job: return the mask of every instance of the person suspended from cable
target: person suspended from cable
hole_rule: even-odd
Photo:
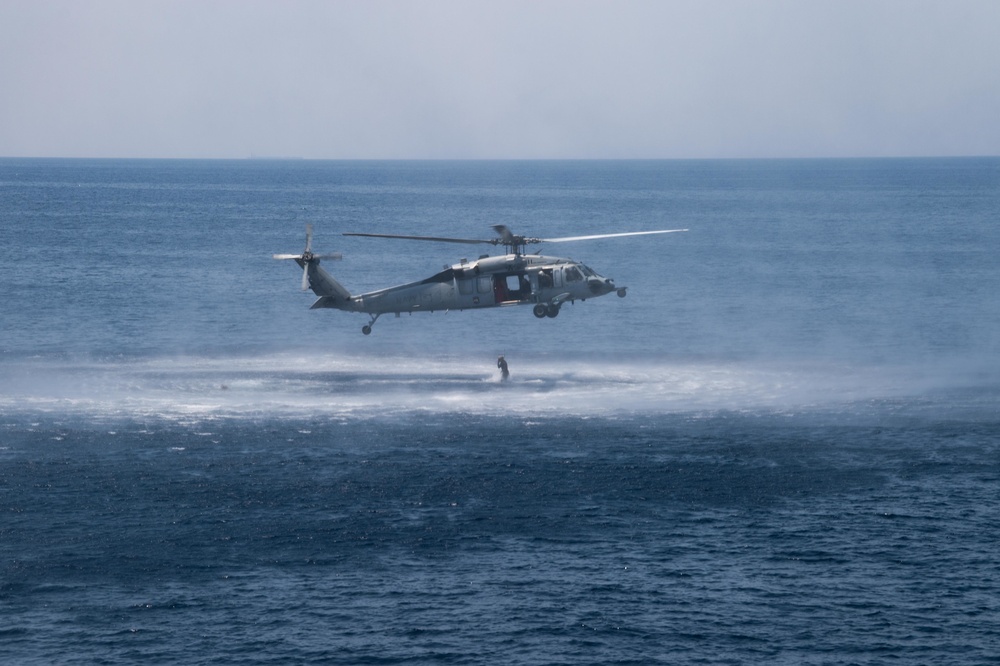
[[[501,372],[501,381],[505,382],[508,380],[510,375],[507,362],[506,361],[504,355],[500,355],[497,360],[497,366]]]

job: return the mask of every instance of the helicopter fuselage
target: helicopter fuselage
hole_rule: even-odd
[[[356,295],[352,294],[320,266],[322,259],[340,259],[341,254],[314,254],[311,250],[313,227],[307,223],[305,249],[299,254],[273,254],[275,260],[295,260],[302,269],[302,291],[310,289],[319,297],[311,309],[328,308],[368,314],[372,319],[361,330],[370,335],[374,323],[383,314],[461,310],[531,304],[533,313],[538,318],[555,318],[565,302],[581,301],[615,292],[621,297],[626,296],[626,287],[617,287],[611,279],[601,276],[584,264],[571,259],[525,253],[528,244],[580,241],[674,233],[685,229],[621,232],[543,239],[518,235],[502,224],[492,225],[498,236],[493,240],[372,233],[344,233],[348,236],[469,244],[504,245],[508,253],[498,256],[483,255],[473,261],[464,259],[423,280]]]
[[[312,308],[330,308],[365,313],[375,316],[390,313],[394,314],[446,310],[459,310],[533,304],[536,317],[555,317],[563,303],[597,297],[615,291],[624,297],[626,288],[617,287],[612,280],[599,275],[584,264],[569,259],[536,255],[509,254],[500,256],[484,256],[472,261],[465,260],[423,280],[352,296],[338,285],[314,260],[309,266],[309,285],[320,297]]]

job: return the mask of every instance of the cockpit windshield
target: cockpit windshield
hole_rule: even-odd
[[[584,264],[570,264],[564,269],[564,273],[566,281],[572,283],[596,277],[600,277],[597,273]]]

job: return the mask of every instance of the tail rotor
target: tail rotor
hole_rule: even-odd
[[[311,250],[311,246],[313,234],[313,224],[306,224],[306,242],[304,250],[301,254],[273,254],[273,259],[280,260],[296,260],[303,268],[301,288],[303,292],[309,289],[309,267],[321,259],[342,260],[342,253],[314,254]]]

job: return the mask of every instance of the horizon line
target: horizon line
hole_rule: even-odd
[[[980,159],[999,158],[1000,154],[912,155],[794,156],[673,157],[315,157],[293,156],[260,156],[252,155],[243,157],[90,156],[28,155],[0,155],[0,160],[92,160],[177,161],[288,162],[646,162],[669,161],[758,161],[833,160],[964,159]]]

